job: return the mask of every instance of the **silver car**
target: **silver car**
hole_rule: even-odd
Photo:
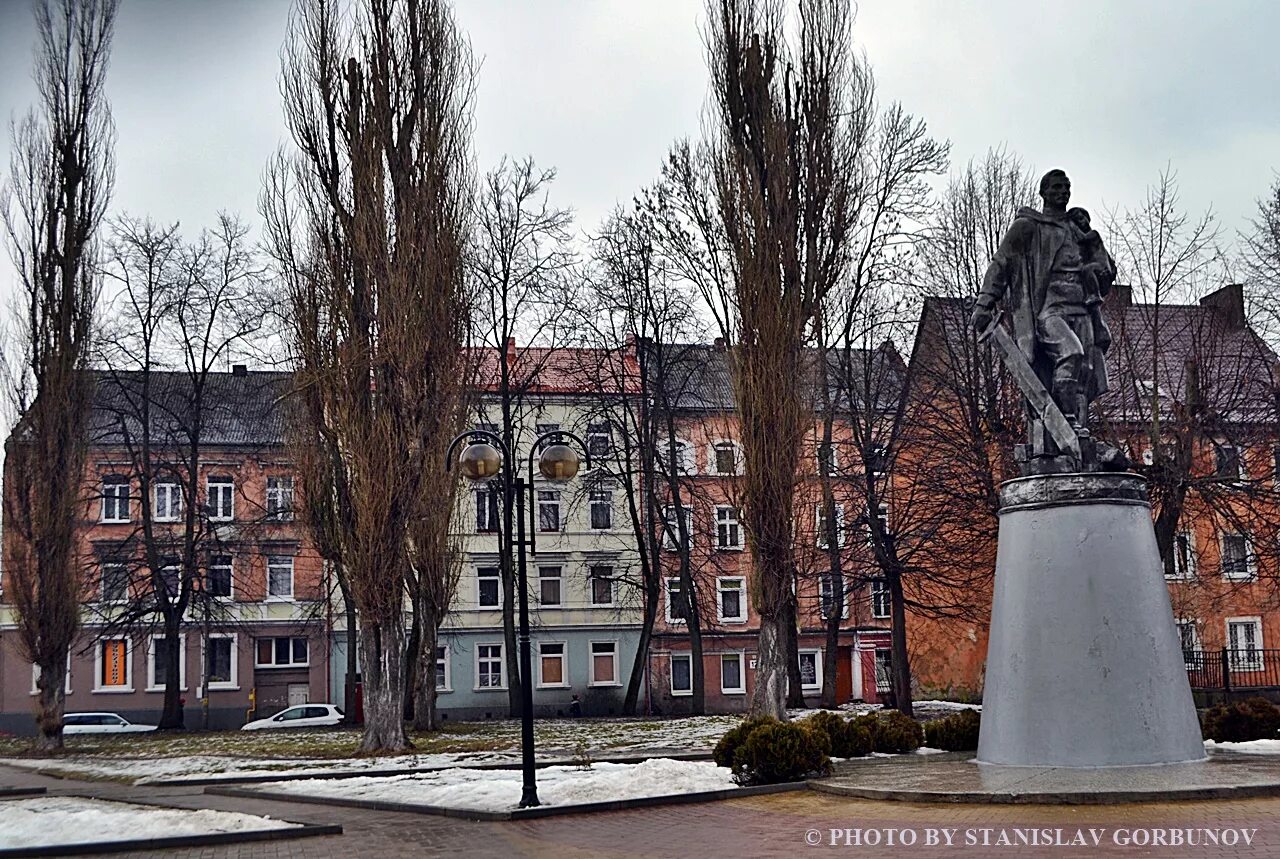
[[[332,704],[305,704],[290,707],[270,717],[249,722],[243,726],[241,730],[254,730],[332,726],[338,725],[343,719],[343,710]]]
[[[69,713],[64,715],[63,724],[63,735],[87,734],[130,733],[151,732],[157,730],[157,726],[132,723],[115,713],[101,712],[92,713]]]

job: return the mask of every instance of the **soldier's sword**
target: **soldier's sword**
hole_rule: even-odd
[[[1034,411],[1040,418],[1059,449],[1074,456],[1078,461],[1081,457],[1079,438],[1016,344],[1001,324],[1003,313],[997,313],[989,327],[977,337],[979,344],[993,339],[999,348],[1003,361]]]

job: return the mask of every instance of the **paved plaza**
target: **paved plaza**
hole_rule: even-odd
[[[119,799],[145,799],[177,806],[250,812],[309,823],[340,823],[346,832],[340,836],[167,851],[162,855],[180,857],[427,857],[618,857],[745,857],[825,855],[880,856],[1280,856],[1280,798],[1099,806],[930,805],[860,800],[805,791],[688,806],[673,806],[505,823],[478,823],[426,815],[382,812],[205,795],[199,788],[148,787],[54,779],[0,767],[0,785],[44,786],[53,794],[72,793]],[[1204,847],[1133,846],[1125,841],[1149,840],[1157,829],[1166,841],[1175,829],[1256,829],[1251,845]],[[1099,831],[1099,846],[1052,846],[1089,827]],[[953,847],[922,847],[929,830],[952,830]],[[1038,839],[1041,846],[997,846],[1002,833],[1012,841]],[[899,843],[904,837],[917,840],[907,850]],[[131,855],[153,859],[160,852],[142,852]]]

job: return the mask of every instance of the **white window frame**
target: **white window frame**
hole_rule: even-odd
[[[164,480],[153,483],[153,521],[160,522],[175,522],[180,520],[182,516],[183,506],[182,486],[177,481]],[[165,498],[165,504],[161,502],[162,493]]]
[[[1263,667],[1262,655],[1265,646],[1263,640],[1263,626],[1261,616],[1241,616],[1225,618],[1226,642],[1232,671],[1260,671]],[[1232,625],[1252,625],[1255,630],[1255,644],[1252,652],[1257,654],[1256,659],[1245,662],[1236,656],[1240,648],[1232,647],[1231,633]]]
[[[816,544],[819,549],[828,549],[826,530],[823,523],[823,504],[816,504],[815,509],[815,532]],[[846,540],[844,510],[844,504],[840,502],[834,502],[836,525],[837,547],[844,547]]]
[[[668,576],[664,578],[664,592],[665,614],[666,621],[670,624],[677,625],[684,625],[687,619],[674,616],[672,612],[672,602],[671,598],[672,594],[671,583],[681,584],[679,576]],[[688,604],[691,612],[693,609],[692,604]]]
[[[818,592],[819,600],[818,607],[820,616],[824,619],[828,616],[824,605],[832,599],[831,576],[829,570],[818,574]],[[843,587],[842,592],[841,619],[848,619],[851,583],[848,577],[844,577],[842,572]],[[877,617],[873,613],[872,617]]]
[[[696,457],[696,447],[686,439],[678,436],[673,440],[664,438],[661,442],[659,461],[660,465],[665,469],[675,468],[675,476],[689,476],[697,474]],[[673,463],[668,458],[674,453],[677,461]],[[671,450],[673,441],[675,450]]]
[[[449,644],[446,643],[442,644],[437,642],[436,647],[437,651],[443,650],[443,657],[437,655],[437,684],[436,693],[452,692],[451,658],[451,650]],[[439,671],[441,662],[443,662],[443,671]],[[440,678],[443,678],[443,685],[439,685]]]
[[[747,622],[748,616],[746,582],[745,577],[739,576],[717,577],[717,597],[716,601],[717,617],[720,622],[740,624]],[[739,608],[740,614],[736,616],[728,616],[723,613],[723,594],[727,591],[737,590],[739,597]],[[737,587],[726,587],[726,583],[733,583],[737,582]]]
[[[1172,549],[1174,554],[1173,574],[1165,577],[1169,580],[1190,580],[1196,577],[1198,570],[1198,562],[1194,529],[1175,532]],[[1186,557],[1182,557],[1180,542],[1185,537],[1186,549]]]
[[[589,678],[588,687],[618,687],[622,686],[620,674],[620,645],[618,639],[595,639],[588,642],[588,655],[589,663],[588,674]],[[596,676],[596,659],[595,646],[599,644],[607,644],[612,646],[612,669],[613,679],[609,681],[597,681]]]
[[[1250,533],[1245,532],[1222,532],[1219,538],[1220,560],[1220,571],[1224,580],[1240,582],[1256,580],[1256,562]],[[1245,556],[1245,572],[1241,574],[1228,572],[1226,562],[1226,541],[1228,537],[1243,537]]]
[[[474,680],[473,691],[481,692],[506,691],[508,684],[506,661],[503,642],[482,642],[475,643],[474,651],[473,666],[474,671],[473,676]],[[494,686],[479,686],[481,655],[481,648],[491,648],[498,647],[498,653],[496,660],[499,666],[499,677],[500,685]],[[486,661],[493,661],[495,657],[489,657]]]
[[[536,580],[538,584],[537,603],[539,607],[560,608],[565,607],[565,569],[562,563],[537,564],[536,573]],[[542,585],[544,581],[557,583],[557,601],[549,603],[543,601]],[[559,570],[556,575],[543,576],[543,570]]]
[[[267,554],[265,567],[266,581],[265,601],[272,602],[296,602],[296,559],[294,555],[272,554]],[[283,559],[287,559],[289,563],[289,591],[288,595],[271,594],[271,571],[273,566],[280,568],[281,564],[273,564],[273,560],[277,561]]]
[[[587,444],[587,449],[593,460],[599,458],[607,458],[613,455],[613,443],[612,424],[608,421],[598,421],[594,422],[588,422],[585,436]],[[596,450],[594,442],[602,436],[605,440],[605,450],[601,451]]]
[[[743,456],[741,446],[735,441],[731,439],[720,438],[712,441],[708,447],[708,473],[718,476],[739,476],[744,473],[743,462]],[[719,466],[718,455],[719,449],[727,445],[732,451],[733,468],[729,471],[722,471]]]
[[[148,638],[147,655],[147,681],[146,692],[161,692],[165,690],[165,686],[156,682],[156,670],[157,642],[165,638],[164,634],[153,634]],[[187,687],[187,668],[186,633],[179,633],[178,637],[179,659],[179,689],[185,691]]]
[[[271,475],[266,478],[265,503],[267,518],[271,521],[285,522],[294,520],[294,494],[295,490],[294,479],[293,475]]]
[[[95,644],[94,676],[92,694],[122,694],[134,692],[134,646],[132,638],[124,636],[113,636],[99,639]],[[103,652],[103,644],[109,641],[124,641],[126,645],[125,670],[125,678],[126,682],[124,686],[102,686]]]
[[[669,655],[669,670],[668,672],[670,691],[671,696],[691,696],[693,691],[692,654],[687,652],[671,652]],[[688,662],[689,666],[688,674],[689,680],[689,689],[676,689],[674,686],[674,670],[673,665],[676,660],[682,660]]]
[[[537,675],[538,679],[537,688],[567,688],[571,685],[570,680],[568,659],[569,651],[568,642],[563,640],[549,640],[545,641],[539,640],[537,644]],[[546,683],[543,676],[543,649],[544,645],[557,645],[562,648],[559,656],[561,663],[561,672],[562,680],[558,683]]]
[[[1189,649],[1198,652],[1202,650],[1199,623],[1195,618],[1175,618],[1175,626],[1178,632],[1180,650],[1185,654]],[[1184,627],[1191,630],[1192,647],[1187,649],[1183,633]],[[1184,658],[1185,667],[1189,669],[1197,667]]]
[[[225,553],[226,554],[211,555],[205,569],[205,577],[204,584],[206,594],[212,598],[225,602],[235,600],[235,559],[233,554]],[[225,568],[229,570],[228,583],[228,595],[212,595],[208,590],[212,570],[216,567],[223,569],[223,565],[214,564],[213,559],[224,557],[230,559]]]
[[[472,499],[475,511],[475,534],[493,534],[499,532],[501,525],[501,512],[500,507],[497,503],[497,493],[494,487],[482,486],[474,490]],[[482,526],[481,508],[483,498],[484,521]]]
[[[278,668],[289,669],[310,667],[311,642],[307,636],[299,635],[262,635],[253,638],[254,651],[253,656],[255,669],[273,669]],[[290,662],[282,664],[274,661],[275,657],[275,642],[280,639],[287,639],[291,642],[289,646],[290,654]],[[268,663],[260,662],[258,658],[258,644],[264,640],[270,640],[272,644],[273,661]],[[293,643],[297,640],[304,640],[307,657],[305,662],[300,663],[293,660]]]
[[[240,689],[239,680],[239,666],[238,633],[210,633],[201,641],[201,675],[207,683],[207,691],[236,691]],[[230,640],[230,680],[212,682],[208,680],[208,670],[207,657],[210,640]]]
[[[616,605],[616,593],[617,587],[616,566],[610,563],[588,563],[588,599],[592,608],[609,607]],[[609,594],[610,598],[608,602],[596,602],[595,597],[594,582],[598,580],[607,580],[609,584]],[[608,576],[597,576],[594,571],[598,569],[609,569],[612,573]]]
[[[71,673],[72,663],[72,653],[70,648],[67,654],[67,664],[64,685],[64,694],[68,695],[72,693],[72,677]],[[31,687],[30,694],[34,696],[40,693],[37,685],[41,670],[39,664],[31,663]]]
[[[131,519],[131,483],[127,477],[110,475],[103,478],[101,486],[102,495],[100,509],[100,522],[104,524],[116,524],[129,523]],[[116,516],[108,516],[108,504],[114,508]],[[119,514],[121,500],[124,505],[124,514],[122,518]],[[124,489],[124,499],[120,498],[117,490]]]
[[[669,529],[669,525],[679,525],[670,514],[678,508],[674,505],[665,505],[662,509],[662,546],[665,551],[674,552],[680,552],[678,528],[673,532]],[[679,509],[683,511],[687,548],[691,549],[694,543],[693,522],[693,511],[691,507],[681,505]]]
[[[869,446],[868,453],[869,453],[867,465],[873,477],[879,478],[886,473],[885,468],[888,464],[888,446],[879,442],[874,442]],[[873,467],[878,464],[880,467]]]
[[[815,671],[815,682],[811,684],[804,684],[802,675],[802,691],[818,692],[821,691],[823,683],[823,652],[821,648],[800,648],[798,651],[798,656],[803,656],[809,654],[814,655]]]
[[[130,566],[127,562],[115,560],[99,562],[99,594],[101,603],[116,605],[127,603],[129,599],[129,587],[131,583]],[[124,570],[124,596],[119,599],[107,599],[106,593],[107,573],[107,568],[120,568]]]
[[[613,496],[614,484],[610,481],[598,480],[588,488],[588,528],[595,532],[605,532],[614,530],[614,517]],[[595,527],[595,510],[598,506],[606,509],[608,516],[608,525],[604,527]],[[606,496],[600,499],[598,495]]]
[[[206,504],[209,520],[213,522],[233,522],[235,517],[235,483],[234,478],[210,476],[206,478]],[[225,513],[223,500],[227,501]],[[215,502],[215,487],[217,487],[217,493]]]
[[[744,546],[743,531],[739,509],[731,505],[718,505],[714,508],[715,518],[716,549],[722,551],[742,551]],[[725,536],[729,536],[736,531],[737,538],[735,542],[722,541],[721,525],[725,527]],[[722,522],[722,513],[731,514]]]
[[[1231,481],[1244,479],[1248,473],[1245,463],[1245,450],[1243,446],[1227,442],[1219,443],[1215,441],[1212,445],[1214,453],[1214,477]],[[1219,453],[1229,450],[1233,452],[1235,463],[1235,473],[1222,472],[1219,466]]]
[[[562,533],[566,530],[566,513],[563,494],[560,490],[546,487],[536,489],[535,502],[537,506],[536,514],[536,520],[539,533],[547,534]],[[553,504],[556,510],[556,523],[558,527],[551,529],[543,527],[543,508],[552,506]],[[543,494],[553,494],[555,499],[543,499]]]
[[[719,653],[719,681],[721,694],[728,695],[746,695],[746,661],[744,651],[730,651]],[[724,684],[724,666],[726,657],[737,658],[739,666],[739,676],[740,686],[735,688],[726,688]]]
[[[891,590],[887,581],[882,577],[871,578],[869,585],[870,609],[870,616],[874,619],[889,619],[892,615],[892,599]],[[877,598],[882,598],[885,603],[885,612],[876,612]]]
[[[475,568],[475,606],[477,610],[488,610],[501,609],[503,593],[502,576],[500,564],[477,564]],[[496,583],[496,602],[491,605],[482,604],[482,599],[481,581],[490,579]],[[481,570],[494,570],[494,575],[481,575]]]

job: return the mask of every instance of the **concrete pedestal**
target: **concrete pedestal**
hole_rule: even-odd
[[[978,762],[1010,766],[1107,767],[1203,761],[1205,753],[1156,544],[1144,479],[1134,474],[1043,474],[1010,481],[1002,486],[999,537]]]

